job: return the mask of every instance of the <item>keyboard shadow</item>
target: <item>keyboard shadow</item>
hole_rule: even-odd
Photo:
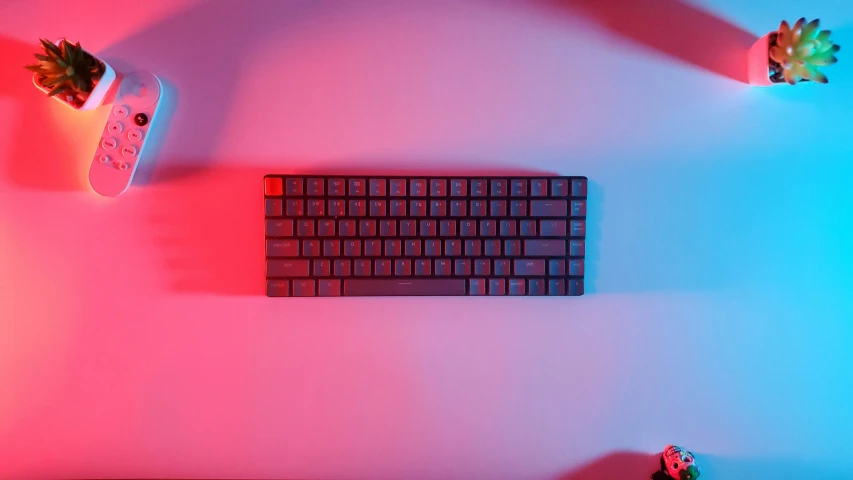
[[[485,169],[468,167],[456,169],[436,166],[435,162],[413,162],[411,168],[391,167],[359,161],[343,162],[338,166],[329,163],[307,170],[295,171],[282,167],[267,166],[223,167],[197,171],[191,165],[192,176],[171,165],[181,164],[173,159],[154,173],[151,184],[141,194],[141,207],[146,211],[145,218],[154,237],[150,240],[158,252],[170,283],[167,288],[177,293],[192,294],[202,293],[231,296],[265,296],[263,176],[269,174],[310,174],[430,176],[556,176],[554,172],[515,167]],[[196,159],[188,159],[186,164],[197,165]],[[228,160],[229,164],[251,163]]]

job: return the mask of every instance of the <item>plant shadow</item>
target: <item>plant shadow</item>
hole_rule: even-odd
[[[653,474],[660,469],[660,454],[649,454],[637,452],[621,451],[606,455],[558,477],[561,480],[585,480],[636,479],[636,480],[653,478]]]
[[[743,83],[748,83],[746,55],[748,50],[757,39],[755,35],[705,10],[681,0],[543,0],[547,3],[567,11],[588,17],[616,35],[677,60]]]
[[[169,289],[179,293],[205,293],[218,295],[261,296],[265,293],[264,236],[262,200],[263,176],[269,174],[343,175],[458,176],[555,176],[554,172],[521,168],[491,169],[452,168],[429,161],[414,162],[408,167],[395,166],[390,163],[355,161],[318,165],[305,172],[300,170],[284,172],[278,167],[231,159],[229,165],[256,165],[214,168],[189,175],[179,167],[164,166],[154,173],[151,187],[135,194],[142,208],[147,210],[146,219],[155,235],[152,242],[162,255],[162,260],[169,279]],[[594,257],[586,269],[596,271]],[[179,164],[197,164],[193,158]]]

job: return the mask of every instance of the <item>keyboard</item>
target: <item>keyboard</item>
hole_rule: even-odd
[[[266,291],[267,297],[391,296],[579,296],[584,294],[584,268],[588,179],[584,177],[423,177],[284,175],[264,176]]]

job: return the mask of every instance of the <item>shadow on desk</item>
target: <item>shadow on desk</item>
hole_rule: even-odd
[[[600,480],[619,479],[642,480],[649,479],[654,472],[660,468],[659,454],[647,454],[636,452],[615,452],[604,456],[559,477],[559,480]]]
[[[198,169],[189,161],[163,163],[153,175],[151,184],[135,191],[152,235],[153,245],[160,254],[173,290],[180,293],[207,293],[219,295],[263,296],[265,292],[263,197],[263,176],[269,174],[364,175],[410,175],[475,176],[479,175],[514,176],[554,176],[553,172],[520,168],[458,168],[459,162],[410,160],[405,168],[393,163],[355,161],[336,164],[325,163],[307,171],[275,166],[230,167]],[[588,268],[594,271],[594,261]],[[240,165],[232,160],[229,165]]]

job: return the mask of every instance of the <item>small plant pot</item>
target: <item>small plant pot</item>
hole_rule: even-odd
[[[53,98],[70,108],[74,110],[91,110],[96,108],[101,105],[106,95],[116,78],[116,74],[112,67],[102,59],[85,50],[83,50],[104,65],[104,71],[100,79],[96,81],[93,90],[84,98],[75,97],[67,94],[63,94],[55,95]],[[51,90],[41,85],[38,74],[33,74],[33,82],[35,86],[46,94]],[[63,39],[59,39],[54,43],[59,46]]]
[[[777,32],[771,32],[758,39],[749,50],[747,57],[748,78],[749,84],[756,86],[768,86],[785,84],[779,65],[772,61],[770,57],[770,48],[775,45]]]

